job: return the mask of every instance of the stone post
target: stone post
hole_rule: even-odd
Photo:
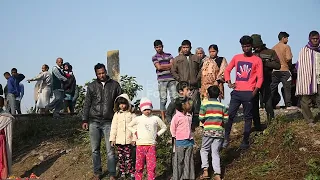
[[[120,82],[120,66],[119,62],[120,62],[119,54],[119,50],[112,50],[107,52],[107,72],[110,77],[114,80]]]

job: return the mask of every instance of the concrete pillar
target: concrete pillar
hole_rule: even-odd
[[[119,50],[112,50],[107,52],[107,72],[110,77],[114,80],[120,82],[120,65]]]

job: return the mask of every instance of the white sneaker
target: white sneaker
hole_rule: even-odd
[[[295,110],[299,108],[295,106],[289,106],[291,107],[286,107],[287,110]]]

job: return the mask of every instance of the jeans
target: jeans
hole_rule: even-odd
[[[55,89],[57,90],[53,90],[54,98],[54,100],[47,105],[47,108],[50,110],[54,109],[53,115],[54,114],[58,114],[63,108],[64,92],[64,91],[59,90]]]
[[[291,106],[291,75],[290,71],[274,71],[272,75],[272,82],[270,86],[271,90],[271,96],[273,97],[275,92],[278,91],[278,86],[280,82],[283,84],[284,92],[284,100],[286,108]],[[269,102],[268,102],[269,104],[271,103]]]
[[[16,100],[16,110],[18,114],[21,114],[21,101],[20,100]]]
[[[252,110],[253,106],[252,101],[253,98],[252,91],[239,91],[233,90],[231,93],[231,98],[229,108],[229,118],[227,124],[226,122],[225,135],[225,139],[229,140],[233,122],[239,108],[242,103],[243,107],[243,112],[245,121],[243,142],[247,144],[249,143],[250,131],[251,131],[252,121],[253,116],[252,115]]]
[[[170,100],[173,101],[174,101],[175,98],[177,98],[176,84],[177,85],[176,81],[172,80],[173,81],[158,81],[158,85],[160,101],[160,109],[161,111],[165,111],[166,110],[167,96],[167,91],[169,91]]]
[[[102,135],[104,136],[105,140],[107,155],[107,168],[110,175],[111,176],[116,176],[116,160],[115,156],[114,147],[111,147],[110,140],[109,142],[111,126],[111,122],[103,122],[91,121],[89,124],[89,132],[92,151],[93,165],[93,170],[95,175],[102,175],[101,156],[100,150],[101,144]]]
[[[17,114],[16,113],[16,98],[14,94],[8,93],[7,97],[8,103],[10,105],[6,106],[10,108],[10,113],[13,115]],[[9,109],[8,110],[9,112]]]

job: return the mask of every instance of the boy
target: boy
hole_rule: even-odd
[[[212,165],[214,172],[214,180],[221,180],[220,176],[221,172],[219,151],[224,137],[224,123],[226,123],[228,119],[227,109],[223,104],[218,101],[218,98],[220,94],[220,90],[218,86],[214,85],[215,86],[210,86],[207,90],[209,97],[208,101],[207,99],[203,100],[200,108],[199,119],[204,125],[204,130],[202,140],[202,146],[200,151],[201,159],[202,163],[203,173],[201,177],[203,179],[210,179],[208,172],[209,163],[208,162],[208,155],[211,149],[212,155]]]
[[[178,98],[182,99],[186,98],[190,98],[190,87],[189,83],[185,81],[182,81],[178,83],[176,87],[176,91],[178,92]],[[167,109],[166,114],[166,120],[170,123],[174,114],[175,114],[176,106],[174,101],[171,101]]]
[[[228,84],[228,87],[234,89],[231,93],[231,98],[229,108],[229,118],[227,123],[225,127],[225,139],[223,145],[224,149],[228,145],[232,124],[240,105],[242,104],[245,121],[244,134],[243,140],[240,146],[241,149],[245,149],[249,148],[249,140],[253,117],[252,112],[253,107],[252,102],[253,97],[257,94],[262,85],[263,81],[263,66],[262,61],[258,56],[253,55],[252,51],[253,39],[249,36],[243,36],[240,40],[241,47],[244,53],[242,54],[235,55],[225,70],[225,79]],[[235,84],[231,84],[230,73],[235,66],[236,68],[236,77]]]
[[[176,82],[171,73],[171,69],[173,61],[173,56],[169,53],[165,53],[163,50],[163,44],[161,40],[155,40],[154,43],[154,49],[156,50],[156,54],[152,57],[152,62],[153,62],[156,69],[157,78],[158,82],[159,95],[160,99],[160,107],[161,115],[163,122],[165,119],[165,115],[167,100],[167,92],[169,92],[170,100],[173,101],[176,97]]]

